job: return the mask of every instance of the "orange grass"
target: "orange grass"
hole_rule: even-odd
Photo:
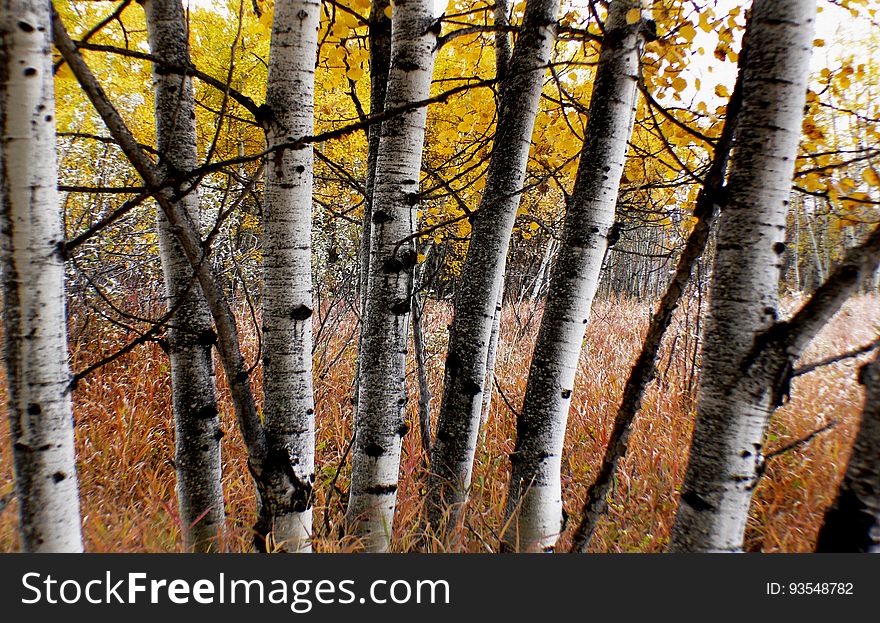
[[[93,552],[161,552],[181,550],[173,465],[173,433],[168,362],[157,344],[148,344],[91,374],[73,393],[85,547]],[[811,551],[824,509],[833,498],[857,429],[862,396],[854,371],[861,358],[829,366],[793,381],[791,401],[773,416],[768,451],[805,436],[834,419],[840,423],[808,444],[772,460],[754,498],[745,544],[751,551]],[[657,552],[665,549],[677,502],[677,491],[684,474],[693,418],[694,377],[691,370],[697,346],[697,303],[691,300],[673,323],[661,353],[658,380],[649,389],[636,422],[629,453],[618,470],[609,511],[596,533],[591,549],[604,552]],[[647,324],[650,306],[633,300],[598,301],[588,328],[570,415],[563,465],[564,505],[571,517],[559,549],[566,549],[587,488],[601,459],[623,387]],[[469,507],[457,539],[451,545],[429,544],[431,551],[495,551],[503,515],[516,415],[524,392],[541,310],[505,308],[496,377],[504,396],[495,391],[492,414],[477,455]],[[317,405],[316,551],[351,551],[357,544],[339,534],[351,467],[342,460],[351,432],[351,394],[357,344],[354,319],[334,310],[315,347],[315,385]],[[219,374],[227,525],[224,548],[233,551],[249,550],[254,511],[254,493],[224,380]],[[404,438],[394,551],[424,547],[419,521],[426,470],[416,422],[417,385],[413,365],[409,376],[411,432]],[[861,296],[851,300],[806,352],[804,362],[826,357],[866,343],[878,333],[880,296]],[[17,520],[4,383],[0,387],[0,551],[18,550]],[[439,406],[449,306],[430,302],[425,317],[434,417]],[[73,370],[80,370],[124,342],[125,335],[109,330],[71,341]],[[257,359],[257,341],[251,322],[241,322],[243,345],[248,361]],[[256,366],[252,386],[261,402],[261,368]],[[342,464],[333,493],[329,487]]]

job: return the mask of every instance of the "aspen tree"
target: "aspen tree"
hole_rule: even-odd
[[[372,199],[368,281],[365,314],[359,359],[358,398],[352,459],[352,480],[346,519],[349,533],[360,538],[368,551],[385,551],[390,543],[396,497],[402,436],[409,430],[405,420],[406,395],[405,378],[413,270],[418,257],[411,235],[415,232],[422,155],[428,108],[420,106],[382,122]],[[385,104],[385,110],[429,98],[439,25],[432,14],[433,3],[427,0],[399,0],[392,5],[391,61]]]
[[[225,520],[221,472],[220,424],[217,405],[212,350],[214,339],[210,313],[199,285],[192,280],[193,270],[164,213],[158,210],[158,236],[168,307],[175,310],[168,329],[168,351],[171,367],[173,405],[175,424],[175,465],[179,511],[187,549],[201,551],[216,550]],[[156,126],[156,143],[162,174],[169,176],[189,172],[198,166],[195,106],[191,77],[167,72],[161,65],[153,64],[153,80]],[[187,22],[181,0],[143,0],[151,52],[167,63],[183,66],[190,65]],[[195,224],[199,223],[199,195],[195,189],[177,201]]]
[[[67,345],[64,286],[63,227],[56,186],[55,111],[49,3],[41,0],[3,0],[0,4],[0,232],[4,309],[4,357],[9,395],[9,412],[22,550],[29,552],[82,552],[82,544]]]
[[[610,6],[590,104],[589,117],[574,187],[566,214],[558,258],[552,274],[544,312],[535,348],[522,410],[518,418],[516,446],[511,457],[512,468],[507,503],[508,530],[503,536],[505,548],[516,550],[553,549],[562,527],[563,517],[560,474],[562,448],[577,366],[594,296],[599,284],[600,272],[615,219],[615,207],[636,108],[640,58],[644,39],[640,0],[614,0]]]

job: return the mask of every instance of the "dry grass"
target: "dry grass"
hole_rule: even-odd
[[[149,344],[103,368],[82,381],[74,395],[78,457],[86,550],[108,552],[179,551],[180,542],[173,469],[173,434],[167,361],[158,346]],[[806,445],[773,460],[756,494],[747,534],[747,549],[766,551],[811,551],[825,506],[832,500],[857,428],[861,394],[854,372],[857,361],[850,360],[795,379],[791,402],[775,414],[770,433],[770,450],[807,435],[833,419],[840,423]],[[693,301],[673,325],[660,358],[660,380],[649,389],[631,441],[631,451],[618,471],[613,502],[592,543],[596,552],[662,551],[666,544],[686,463],[693,416],[693,359],[697,343],[696,305]],[[586,488],[602,455],[620,394],[648,321],[649,307],[632,301],[598,302],[586,337],[578,383],[573,398],[563,463],[564,502],[574,525]],[[524,390],[540,314],[524,306],[521,310],[506,308],[496,376],[504,396],[495,391],[492,415],[476,460],[471,500],[455,551],[493,551],[502,522],[515,418]],[[347,551],[356,545],[338,536],[350,471],[342,460],[351,431],[351,388],[357,340],[352,339],[353,321],[333,311],[316,349],[317,449],[316,550]],[[223,426],[227,433],[223,443],[228,527],[225,548],[236,551],[249,549],[249,527],[253,520],[253,491],[225,386],[220,377]],[[853,299],[812,345],[804,359],[809,362],[866,343],[877,334],[880,302],[877,296]],[[404,441],[394,549],[405,552],[417,542],[425,460],[415,426]],[[0,383],[0,498],[10,502],[0,509],[0,551],[18,550],[5,387]],[[430,351],[430,383],[435,396],[440,395],[449,307],[430,304],[425,319]],[[120,344],[125,336],[108,331],[72,343],[73,368],[79,370]],[[255,360],[257,344],[252,330],[243,322],[243,338],[249,361]],[[260,368],[255,369],[254,385],[260,401]],[[416,396],[417,384],[410,374],[410,396]],[[329,488],[342,464],[334,492]],[[409,407],[415,424],[415,399]]]

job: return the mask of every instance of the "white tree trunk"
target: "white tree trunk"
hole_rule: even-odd
[[[669,548],[674,551],[740,551],[750,502],[760,469],[765,429],[772,411],[770,388],[760,376],[741,378],[758,336],[776,324],[778,288],[783,253],[786,212],[801,129],[816,9],[815,0],[755,0],[749,32],[749,49],[744,70],[743,106],[718,233],[709,316],[704,339],[697,418],[689,464]]]
[[[429,522],[437,529],[454,528],[467,497],[480,426],[488,356],[497,304],[502,287],[509,244],[522,192],[532,135],[545,73],[554,44],[556,19],[559,8],[559,0],[528,0],[523,23],[502,89],[498,124],[484,191],[477,214],[472,218],[472,234],[456,297],[445,369],[444,391],[432,457],[427,509]]]
[[[504,288],[502,283],[496,305],[489,342],[487,353],[485,378],[482,396],[482,402],[480,410],[480,431],[483,431],[490,415],[494,388],[494,373],[500,335],[501,319],[503,308]]]
[[[382,125],[372,201],[370,264],[360,361],[359,385],[352,464],[352,481],[346,520],[349,533],[360,538],[368,551],[385,551],[390,542],[397,489],[401,438],[409,430],[405,420],[406,400],[405,375],[413,269],[417,258],[413,240],[407,239],[415,230],[422,152],[428,108],[420,107],[385,121]],[[429,97],[437,37],[432,1],[424,0],[399,0],[393,4],[391,63],[385,107],[392,108]]]
[[[494,373],[500,329],[500,325],[504,294],[504,276],[502,276],[501,286],[499,290],[487,353],[486,368],[480,418],[480,431],[483,432],[490,414],[494,387]],[[512,55],[511,38],[509,33],[504,30],[497,30],[494,37],[496,64],[496,93],[500,93],[503,89],[504,81],[508,73]],[[508,0],[496,0],[494,11],[494,24],[496,28],[502,29],[510,26],[509,14],[510,8]],[[499,96],[495,102],[500,116],[502,100]]]
[[[0,240],[2,246],[5,352],[16,490],[19,502],[21,546],[27,552],[82,552],[82,544],[67,347],[64,288],[64,262],[61,251],[64,235],[56,188],[57,174],[49,3],[37,0],[1,0],[0,5]]]
[[[566,215],[558,258],[553,270],[545,309],[534,352],[522,411],[518,419],[516,447],[511,457],[512,469],[506,514],[511,523],[504,537],[504,547],[515,551],[548,550],[554,547],[562,527],[561,456],[571,397],[583,340],[608,243],[607,237],[614,223],[615,208],[637,101],[637,83],[643,39],[640,22],[628,25],[626,17],[629,10],[641,8],[641,0],[614,0],[610,6],[590,105],[589,120],[572,197]]]
[[[310,551],[314,473],[315,432],[312,372],[312,326],[311,213],[313,174],[313,147],[309,145],[276,151],[268,159],[268,173],[264,211],[264,288],[263,323],[264,417],[269,461],[283,469],[272,469],[273,478],[261,484],[262,507],[257,532],[272,533],[275,546],[293,552]],[[314,78],[320,8],[319,0],[285,0],[275,3],[267,92],[269,148],[314,133]]]
[[[187,550],[212,551],[218,548],[225,520],[220,447],[221,434],[211,348],[215,340],[210,313],[199,285],[193,282],[193,270],[165,215],[158,211],[158,235],[168,308],[176,308],[168,330],[168,353],[170,358],[175,429],[175,465],[179,511]],[[163,173],[171,176],[190,171],[198,166],[194,95],[191,78],[167,72],[159,65],[154,65],[153,73],[156,125],[156,144]],[[188,29],[181,0],[144,0],[150,46],[153,54],[169,63],[180,66],[189,66]],[[199,224],[199,196],[194,190],[178,201],[194,223]]]

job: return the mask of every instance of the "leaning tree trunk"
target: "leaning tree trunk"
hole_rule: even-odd
[[[269,157],[264,218],[264,287],[263,322],[264,418],[269,462],[284,468],[271,470],[273,477],[259,484],[262,502],[256,531],[263,536],[271,533],[275,547],[294,552],[310,551],[312,520],[315,440],[314,403],[312,375],[312,327],[311,212],[313,173],[313,147],[309,144],[278,150]],[[267,93],[268,123],[267,141],[269,149],[313,133],[315,61],[320,10],[319,0],[288,0],[275,4]]]
[[[472,234],[455,302],[445,369],[444,391],[433,452],[427,504],[428,520],[434,529],[442,531],[454,529],[467,497],[480,426],[484,391],[492,389],[485,387],[488,354],[499,296],[502,286],[509,244],[522,192],[532,135],[544,78],[555,40],[556,17],[559,9],[559,0],[528,0],[520,33],[503,83],[498,124],[484,191],[478,210],[472,219]]]
[[[368,36],[370,80],[370,116],[376,116],[384,111],[391,55],[391,21],[385,10],[390,9],[390,0],[374,0],[371,5]],[[382,124],[372,124],[368,130],[367,168],[364,189],[364,209],[359,247],[358,302],[360,308],[362,328],[365,321],[367,290],[370,260],[370,246],[372,219],[372,200]],[[353,410],[357,410],[361,358],[356,363],[353,398]],[[362,348],[363,329],[359,335],[358,352]]]
[[[574,188],[564,224],[560,251],[554,268],[528,380],[522,411],[518,418],[516,447],[511,457],[512,468],[506,512],[510,527],[503,536],[505,549],[516,550],[553,549],[561,530],[563,518],[560,475],[562,446],[580,352],[612,226],[619,187],[635,113],[640,54],[643,47],[642,22],[628,23],[627,12],[641,8],[641,0],[614,0],[610,6],[589,111],[589,119]]]
[[[52,7],[52,26],[55,45],[68,65],[113,138],[148,187],[160,189],[155,195],[155,199],[166,216],[197,277],[212,315],[217,335],[217,348],[226,376],[237,420],[248,455],[248,467],[256,482],[270,478],[272,464],[267,462],[266,439],[250,386],[248,368],[241,352],[235,318],[224,291],[207,258],[208,248],[202,241],[195,225],[181,204],[173,202],[169,187],[154,164],[146,155],[107,96],[79,52],[56,11]]]
[[[376,115],[382,113],[384,109],[390,63],[391,45],[391,21],[385,12],[390,6],[390,0],[373,0],[369,18],[370,90],[370,115]],[[376,166],[381,128],[381,124],[373,124],[368,131],[367,176],[365,182],[364,213],[359,253],[360,259],[359,288],[359,302],[363,313],[366,302],[369,267],[372,203],[372,198],[375,181]]]
[[[816,547],[816,552],[861,552],[880,553],[880,354],[860,368],[859,380],[865,389],[865,400],[860,426],[844,478],[834,502],[826,511],[823,524],[819,532]]]
[[[696,423],[689,462],[670,545],[672,551],[740,551],[751,497],[761,470],[763,437],[775,400],[761,375],[744,377],[743,370],[751,365],[749,358],[755,351],[756,339],[777,323],[778,286],[783,255],[786,213],[801,130],[816,6],[815,0],[755,0],[749,30],[749,51],[744,70],[742,111],[718,233],[709,312],[702,354],[702,367]]]
[[[368,551],[385,551],[390,543],[397,488],[401,441],[408,428],[405,419],[406,398],[405,375],[412,281],[417,256],[412,235],[415,229],[422,153],[428,108],[421,106],[391,118],[382,124],[372,200],[370,259],[365,315],[361,345],[359,383],[352,465],[352,481],[346,519],[349,533],[360,538]],[[400,0],[393,5],[391,62],[386,99],[386,109],[429,98],[439,23],[432,16],[433,3],[427,0]]]
[[[484,431],[490,414],[494,387],[494,373],[497,354],[504,295],[504,279],[502,275],[487,352],[485,378],[483,385],[483,392],[480,417],[480,431]],[[500,93],[503,89],[504,81],[509,71],[512,54],[510,33],[506,30],[510,25],[509,18],[510,8],[508,0],[496,0],[494,11],[494,24],[497,30],[494,37],[496,65],[496,93]],[[499,96],[496,100],[497,111],[500,117],[502,100]]]
[[[0,236],[3,278],[5,355],[16,492],[19,501],[21,548],[29,552],[82,552],[82,545],[66,335],[63,257],[61,251],[64,235],[56,188],[57,174],[49,3],[41,0],[3,0],[0,4]]]
[[[212,350],[214,339],[210,313],[200,287],[192,282],[193,270],[165,215],[160,210],[158,216],[158,236],[168,307],[175,310],[168,331],[168,354],[170,359],[175,430],[175,463],[179,511],[186,549],[198,551],[210,551],[218,549],[225,518],[223,497],[220,440],[222,436],[217,405]],[[161,154],[160,166],[164,175],[174,175],[190,171],[198,166],[197,142],[193,85],[190,77],[167,72],[158,64],[153,69],[157,151]],[[181,0],[145,0],[144,5],[150,46],[153,54],[168,63],[180,66],[189,66],[188,28]],[[195,223],[199,223],[199,196],[194,190],[177,201]]]

